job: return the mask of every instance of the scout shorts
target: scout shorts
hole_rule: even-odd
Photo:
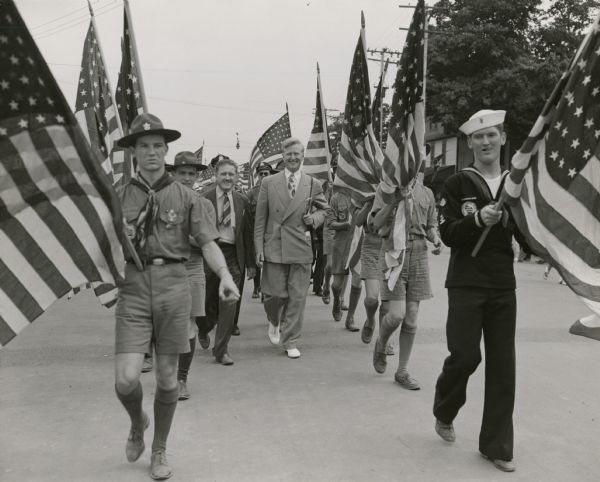
[[[389,290],[386,280],[381,280],[380,285],[381,301],[397,301],[401,300],[412,301],[421,301],[432,298],[427,252],[427,247],[425,239],[415,239],[413,240],[407,240],[407,244],[404,262],[401,274],[393,290]]]
[[[141,272],[133,264],[127,263],[125,271],[125,279],[120,288],[116,308],[115,353],[146,353],[154,333],[156,353],[161,354],[177,354],[189,352],[188,334],[191,303],[190,289],[186,269],[183,263],[172,263],[159,266],[149,265]]]

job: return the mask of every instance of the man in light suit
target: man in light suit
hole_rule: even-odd
[[[255,276],[255,260],[251,226],[251,214],[249,202],[244,196],[233,189],[238,172],[237,164],[233,160],[224,157],[215,164],[216,184],[201,194],[211,202],[217,215],[215,221],[219,237],[217,243],[223,253],[229,270],[241,293],[245,271],[250,279]],[[210,342],[208,334],[217,324],[213,354],[217,362],[227,366],[234,363],[228,351],[228,345],[239,315],[239,305],[241,298],[235,303],[225,303],[218,298],[218,273],[214,273],[209,267],[206,271],[206,291],[205,306],[206,316],[197,318],[200,342],[207,347]]]
[[[289,358],[296,359],[301,356],[296,344],[300,336],[313,259],[311,240],[311,230],[323,224],[328,206],[319,182],[301,171],[304,155],[304,147],[300,140],[292,137],[282,142],[284,170],[262,180],[256,208],[254,234],[257,265],[263,268],[261,286],[264,297],[264,305],[269,323],[268,334],[269,338],[274,345],[282,344]]]

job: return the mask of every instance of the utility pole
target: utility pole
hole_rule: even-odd
[[[379,127],[380,130],[379,137],[382,141],[383,131],[383,101],[385,89],[384,85],[384,79],[386,72],[388,63],[391,57],[398,57],[398,62],[402,52],[389,49],[386,47],[379,49],[367,49],[368,53],[373,54],[379,54],[379,59],[375,58],[368,58],[368,60],[376,61],[380,61],[380,83],[382,87],[381,100],[379,107],[379,116],[380,120]]]

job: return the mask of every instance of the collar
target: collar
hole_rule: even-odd
[[[286,168],[284,170],[286,180],[288,180],[291,174],[292,175],[293,175],[296,182],[297,182],[300,180],[301,174],[301,168],[297,170],[297,171],[293,173]]]
[[[220,188],[221,187],[217,185],[216,188],[217,198],[223,197],[226,193],[228,196],[229,197],[231,195],[232,191],[230,191],[227,193]]]

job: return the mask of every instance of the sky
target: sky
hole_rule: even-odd
[[[366,40],[368,48],[402,50],[406,33],[397,27],[408,27],[413,11],[398,5],[416,5],[415,0],[251,0],[129,0],[149,112],[160,117],[165,126],[182,132],[182,138],[170,145],[168,162],[181,150],[197,150],[205,141],[205,158],[209,159],[221,152],[241,163],[248,161],[252,148],[263,132],[285,112],[286,101],[289,106],[292,134],[305,142],[308,138],[313,124],[316,89],[316,62],[320,64],[324,103],[327,109],[343,110],[352,58],[360,30],[360,12],[364,11],[366,22]],[[71,106],[74,106],[84,41],[89,23],[87,0],[14,0],[17,6]],[[123,0],[90,0],[96,15],[98,34],[114,91],[121,59],[120,45],[123,28]],[[373,93],[379,76],[380,62],[368,62]],[[394,70],[390,67],[386,82],[393,82]],[[236,133],[239,133],[240,149],[236,150]]]

